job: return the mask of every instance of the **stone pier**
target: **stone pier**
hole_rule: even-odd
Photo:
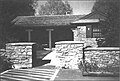
[[[10,57],[10,61],[13,62],[13,67],[14,65],[15,69],[20,68],[28,68],[32,67],[32,59],[33,49],[33,45],[36,43],[29,43],[25,42],[23,43],[7,43],[6,46],[6,55],[9,59]]]
[[[58,66],[62,68],[73,69],[78,69],[78,64],[80,59],[82,59],[82,54],[83,54],[82,50],[83,46],[84,43],[79,41],[62,41],[54,43],[56,44],[55,47],[56,55],[55,60],[51,60],[52,63],[53,61],[56,62],[57,65],[55,66]]]

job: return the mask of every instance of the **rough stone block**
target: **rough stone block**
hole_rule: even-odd
[[[113,49],[115,50],[112,50],[108,48],[102,48],[104,49],[100,48],[95,48],[94,50],[94,48],[90,50],[86,50],[85,53],[85,58],[86,62],[91,63],[89,64],[96,63],[93,65],[97,65],[98,68],[96,69],[100,71],[101,68],[105,68],[101,70],[106,71],[108,71],[108,69],[109,67],[109,70],[112,69],[113,69],[113,67],[119,66],[120,61],[119,58],[120,50],[119,52],[120,47],[119,49],[115,48]],[[93,67],[92,69],[94,69]]]
[[[56,55],[56,58],[60,60],[58,60],[57,59],[58,63],[60,63],[59,67],[63,67],[67,68],[71,69],[69,68],[73,69],[74,67],[74,69],[79,66],[77,65],[78,63],[78,58],[81,58],[82,53],[83,43],[76,43],[72,41],[72,44],[70,41],[69,43],[67,42],[68,43],[64,42],[57,44],[56,44],[55,48],[56,46],[56,52],[58,53],[62,53],[58,55]]]
[[[9,57],[14,64],[15,67],[17,68],[24,67],[28,67],[28,66],[32,67],[32,44],[34,43],[9,43],[7,44],[6,45],[6,56]]]

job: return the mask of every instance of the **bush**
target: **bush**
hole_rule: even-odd
[[[0,73],[9,69],[12,69],[12,66],[13,64],[8,57],[5,56],[6,51],[5,53],[5,51],[0,51]]]

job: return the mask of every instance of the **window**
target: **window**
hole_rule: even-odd
[[[93,38],[101,38],[102,37],[101,33],[93,33]]]
[[[102,38],[102,35],[100,27],[99,27],[96,25],[87,25],[89,26],[85,26],[87,27],[86,30],[86,37],[89,38]]]

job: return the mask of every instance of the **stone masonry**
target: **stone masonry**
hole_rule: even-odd
[[[16,68],[28,67],[26,68],[32,67],[32,45],[35,43],[9,43],[7,44],[6,45],[6,55],[9,59],[10,57],[10,61],[13,62],[13,66]]]
[[[56,51],[56,55],[57,53],[56,58],[58,62],[59,60],[59,67],[67,68],[72,69],[78,69],[79,58],[80,60],[82,58],[82,54],[83,42],[71,41],[62,41],[54,43],[57,45],[55,45]]]
[[[119,72],[120,56],[119,58],[120,52],[120,48],[116,47],[99,47],[97,48],[87,48],[85,51],[85,61],[91,65],[92,64],[94,64],[92,70],[100,71],[101,70],[107,72]],[[97,66],[94,66],[95,65]]]
[[[85,46],[98,47],[97,43],[96,38],[86,38],[86,26],[78,26],[77,28],[73,29],[72,30],[74,38],[74,41],[84,41],[84,48]]]

